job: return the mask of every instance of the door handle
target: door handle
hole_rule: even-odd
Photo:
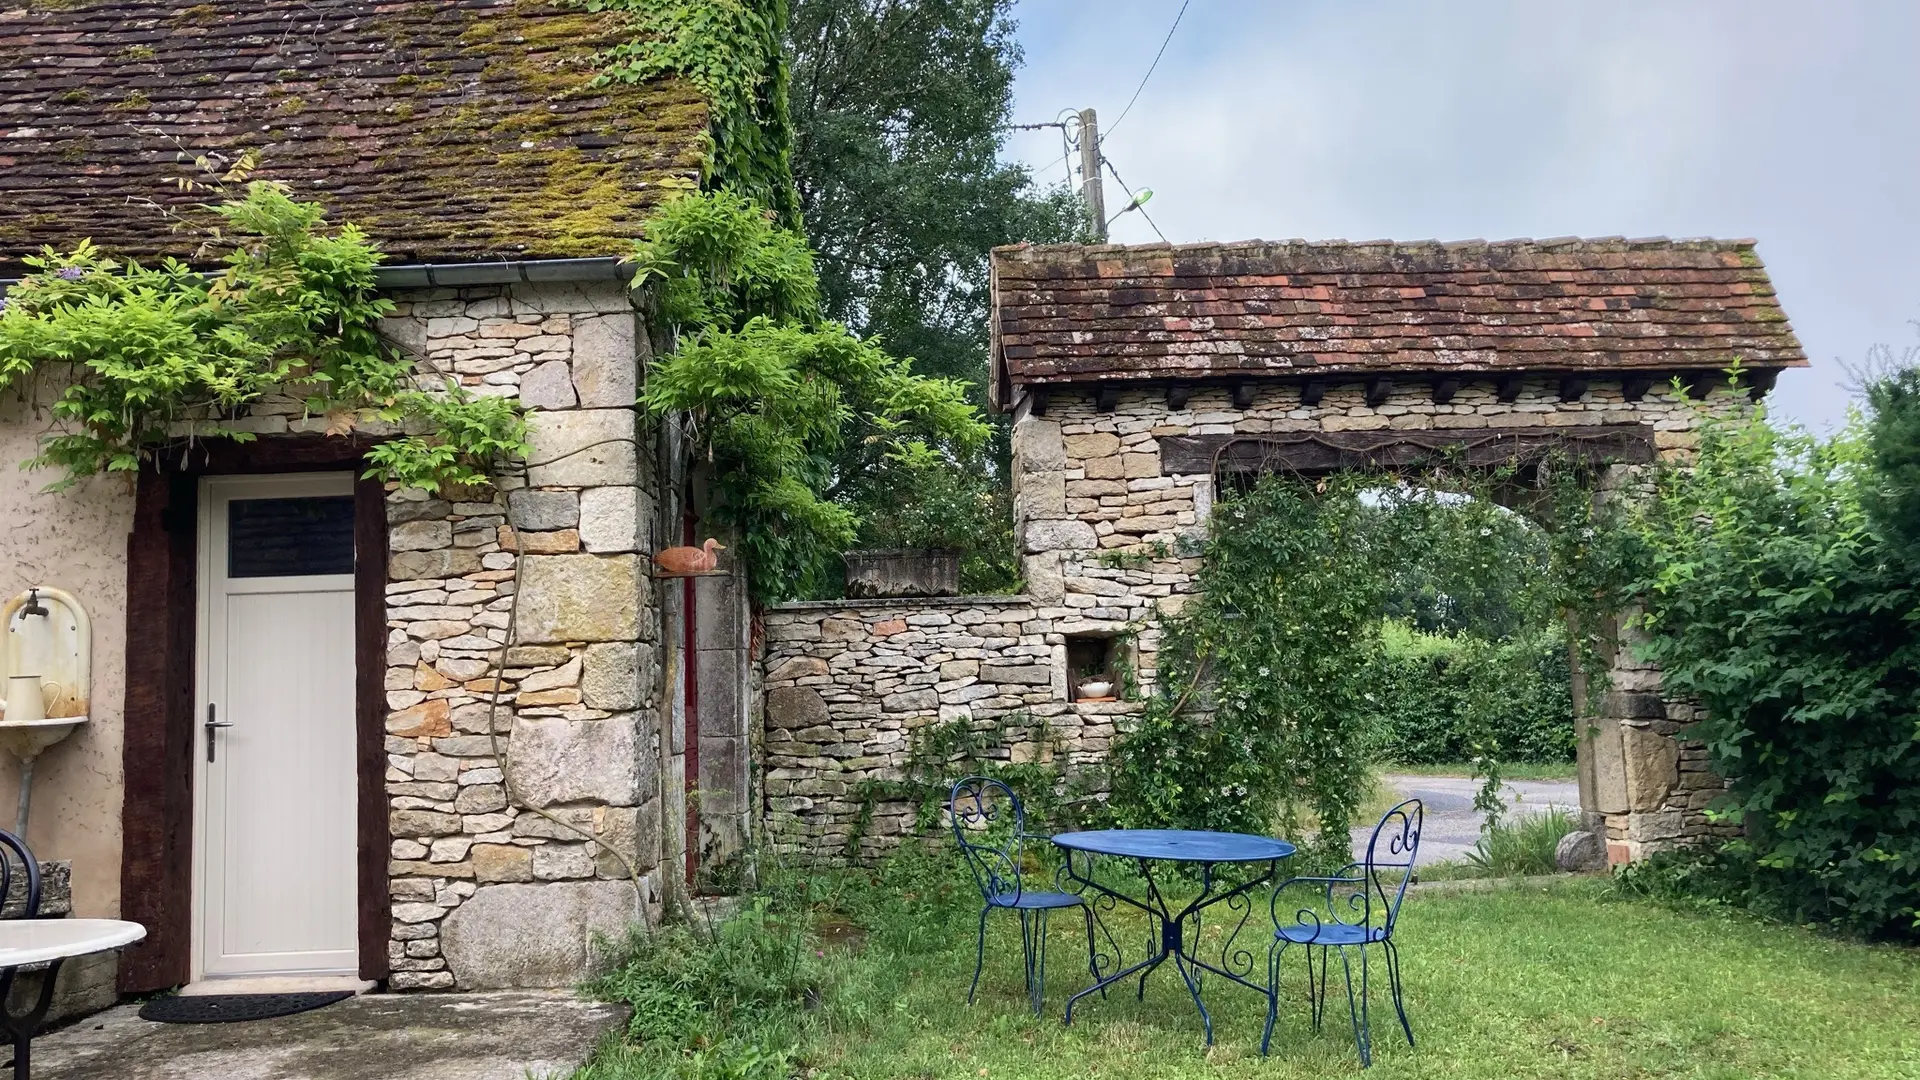
[[[217,721],[215,704],[210,702],[207,706],[207,718],[204,724],[207,737],[207,761],[212,764],[216,759],[216,739],[218,729],[235,726],[230,722]]]

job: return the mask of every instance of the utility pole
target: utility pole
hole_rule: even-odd
[[[1101,172],[1101,161],[1096,111],[1092,108],[1080,110],[1078,136],[1082,177],[1082,194],[1091,218],[1097,243],[1105,243],[1108,239]]]

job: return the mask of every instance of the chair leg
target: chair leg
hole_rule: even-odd
[[[1036,1017],[1042,1016],[1044,1011],[1044,999],[1048,937],[1049,910],[1042,909],[1036,912],[1037,964],[1032,989],[1032,1007]]]
[[[1326,982],[1330,957],[1328,947],[1318,946],[1320,959],[1317,984],[1315,976],[1314,959],[1315,946],[1309,945],[1304,947],[1307,961],[1307,984],[1310,1008],[1312,1030],[1317,1033],[1321,1030],[1326,1000]]]
[[[987,917],[991,909],[991,905],[983,907],[979,922],[976,956],[976,966],[967,1000],[970,1006],[974,1001],[975,995],[982,970],[984,958],[984,941]]]
[[[1290,942],[1276,941],[1269,949],[1267,992],[1267,1010],[1260,1051],[1263,1057],[1268,1054],[1272,1034],[1276,1023],[1280,976],[1285,950]],[[1311,980],[1309,976],[1309,992],[1311,995]]]
[[[1395,1009],[1410,1047],[1416,1045],[1404,1005],[1402,983],[1397,948],[1390,938],[1383,941],[1389,972],[1391,992]]]
[[[1023,985],[1031,995],[1033,970],[1033,944],[1030,911],[1021,908],[1018,912],[1021,927],[1023,956]]]
[[[1367,962],[1366,945],[1355,946],[1360,952],[1362,972],[1360,990],[1356,1000],[1350,960],[1346,946],[1338,946],[1342,959],[1349,1003],[1350,1018],[1362,1068],[1367,1068],[1371,1066],[1370,1045],[1370,1034],[1367,1011]]]

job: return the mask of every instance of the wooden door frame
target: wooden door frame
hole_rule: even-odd
[[[198,489],[201,476],[353,470],[358,478],[371,441],[312,435],[267,436],[253,443],[208,442],[162,454],[160,464],[144,466],[136,479],[134,521],[128,548],[126,687],[124,713],[121,917],[144,924],[148,937],[121,954],[118,989],[127,993],[150,992],[184,984],[191,973],[195,654],[197,627]],[[377,481],[355,479],[355,669],[357,804],[357,895],[359,974],[363,979],[383,980],[389,972],[390,903],[387,865],[391,840],[385,782],[385,693],[387,538],[384,486]]]

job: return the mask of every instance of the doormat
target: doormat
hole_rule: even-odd
[[[178,996],[156,999],[143,1005],[138,1014],[142,1019],[154,1022],[178,1024],[206,1024],[257,1020],[289,1015],[320,1008],[354,996],[349,990],[319,993],[305,993]]]

